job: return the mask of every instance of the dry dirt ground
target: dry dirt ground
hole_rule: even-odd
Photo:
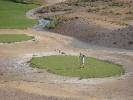
[[[35,41],[30,41],[17,43],[5,44],[0,44],[0,96],[0,100],[133,100],[133,50],[126,50],[109,48],[97,47],[92,47],[80,41],[70,37],[64,36],[50,32],[42,31],[37,31],[33,29],[17,30],[19,29],[1,29],[0,34],[20,34],[24,33],[25,34],[32,35],[35,37]],[[89,56],[95,57],[101,59],[105,59],[123,65],[126,71],[126,74],[120,77],[115,77],[100,79],[101,78],[95,79],[87,79],[79,80],[78,78],[74,78],[66,77],[55,75],[48,73],[44,70],[34,69],[27,65],[25,62],[29,60],[32,55],[43,55],[58,54],[58,49],[59,49],[67,54],[78,54],[82,52]],[[119,27],[111,24],[106,23],[102,26],[117,28]],[[83,48],[87,47],[87,49]],[[78,46],[81,45],[81,47]]]
[[[133,2],[132,0],[127,2],[118,0],[107,0],[105,1],[101,0],[97,0],[93,2],[77,2],[77,0],[71,0],[64,2],[60,3],[47,7],[45,7],[39,10],[38,11],[37,15],[45,18],[50,17],[56,16],[59,19],[63,19],[63,22],[53,29],[48,30],[57,33],[74,37],[86,42],[89,44],[108,47],[113,47],[125,49],[133,50],[133,6]]]
[[[21,34],[23,33],[28,34],[35,36],[36,40],[37,41],[31,41],[12,44],[0,44],[0,70],[1,68],[0,77],[1,78],[0,85],[0,90],[1,100],[36,100],[37,97],[38,99],[39,100],[69,100],[73,99],[86,100],[92,99],[91,100],[104,100],[132,100],[133,98],[133,87],[132,89],[133,81],[133,55],[132,51],[107,49],[102,48],[98,49],[96,48],[82,49],[74,48],[70,45],[73,41],[73,39],[68,37],[63,36],[52,33],[46,32],[39,32],[32,29],[28,29],[26,30],[0,30],[0,34],[5,34],[10,32],[10,34],[16,33]],[[127,72],[125,76],[114,78],[97,79],[79,80],[75,78],[71,78],[58,76],[51,74],[41,70],[31,68],[23,63],[23,60],[28,60],[31,55],[37,55],[54,54],[58,54],[57,49],[60,49],[65,52],[69,54],[73,53],[73,54],[81,52],[83,52],[90,56],[99,58],[103,59],[107,59],[123,65]]]

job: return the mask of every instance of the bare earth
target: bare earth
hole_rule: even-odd
[[[51,32],[41,31],[37,31],[33,29],[20,30],[16,29],[1,29],[0,34],[23,34],[21,33],[33,35],[35,37],[35,41],[30,41],[17,43],[7,44],[0,44],[0,96],[0,100],[133,100],[133,50],[126,50],[100,47],[96,46],[93,47],[73,38],[57,34]],[[65,77],[52,74],[49,73],[44,70],[34,69],[27,65],[26,63],[33,55],[37,55],[41,56],[46,55],[59,54],[57,49],[59,49],[69,55],[76,55],[82,52],[89,56],[95,57],[101,59],[105,59],[123,65],[126,71],[125,75],[118,77],[103,78],[93,79],[86,79],[80,80],[77,78],[69,77]],[[118,26],[114,27],[114,26],[109,24],[109,27],[118,28]],[[107,28],[107,24],[102,24],[106,25]]]
[[[59,19],[63,19],[63,22],[58,25],[53,29],[49,29],[49,31],[73,37],[86,42],[89,44],[107,47],[119,48],[124,49],[133,50],[133,25],[132,27],[133,19],[133,2],[128,2],[116,0],[111,0],[113,1],[107,0],[106,2],[102,0],[97,0],[94,2],[90,2],[92,3],[91,5],[89,1],[87,2],[77,2],[77,0],[71,0],[64,2],[40,9],[36,15],[46,18],[49,17],[57,16]],[[113,6],[115,1],[117,5],[118,4],[122,4],[121,5]]]

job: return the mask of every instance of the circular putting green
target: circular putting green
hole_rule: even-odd
[[[33,39],[33,36],[29,36],[25,34],[0,34],[0,43],[9,43],[18,42],[25,41]]]
[[[77,56],[59,56],[55,55],[53,56],[36,57],[33,57],[30,62],[31,66],[35,68],[45,69],[49,72],[60,75],[67,76],[77,77],[84,78],[100,78],[107,77],[116,76],[124,74],[124,71],[121,65],[114,64],[107,61],[104,61],[89,57],[86,57],[85,59],[85,63],[84,68],[80,68],[79,59],[79,57]]]

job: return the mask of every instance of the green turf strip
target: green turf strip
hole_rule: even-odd
[[[36,22],[35,20],[28,19],[26,16],[26,12],[33,8],[37,7],[37,5],[33,4],[25,4],[17,3],[6,0],[0,0],[0,29],[9,29],[7,28],[11,29],[14,28],[12,29],[16,28],[15,29],[17,28],[22,29],[33,26]]]
[[[18,42],[25,41],[33,39],[33,36],[29,36],[24,34],[0,34],[0,43],[7,43]]]
[[[61,75],[66,76],[78,77],[83,78],[100,78],[114,76],[121,75],[125,72],[124,71],[121,65],[119,65],[104,61],[100,60],[94,58],[86,57],[85,62],[86,62],[84,68],[80,68],[79,59],[79,57],[75,56],[47,56],[45,57],[33,57],[30,62],[31,66],[34,67],[42,69],[46,69],[48,71],[52,73]]]

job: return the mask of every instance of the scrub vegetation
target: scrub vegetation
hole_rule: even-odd
[[[50,21],[45,27],[48,29],[53,29],[58,25],[63,22],[63,18],[61,17],[52,17],[54,18],[50,19]]]

